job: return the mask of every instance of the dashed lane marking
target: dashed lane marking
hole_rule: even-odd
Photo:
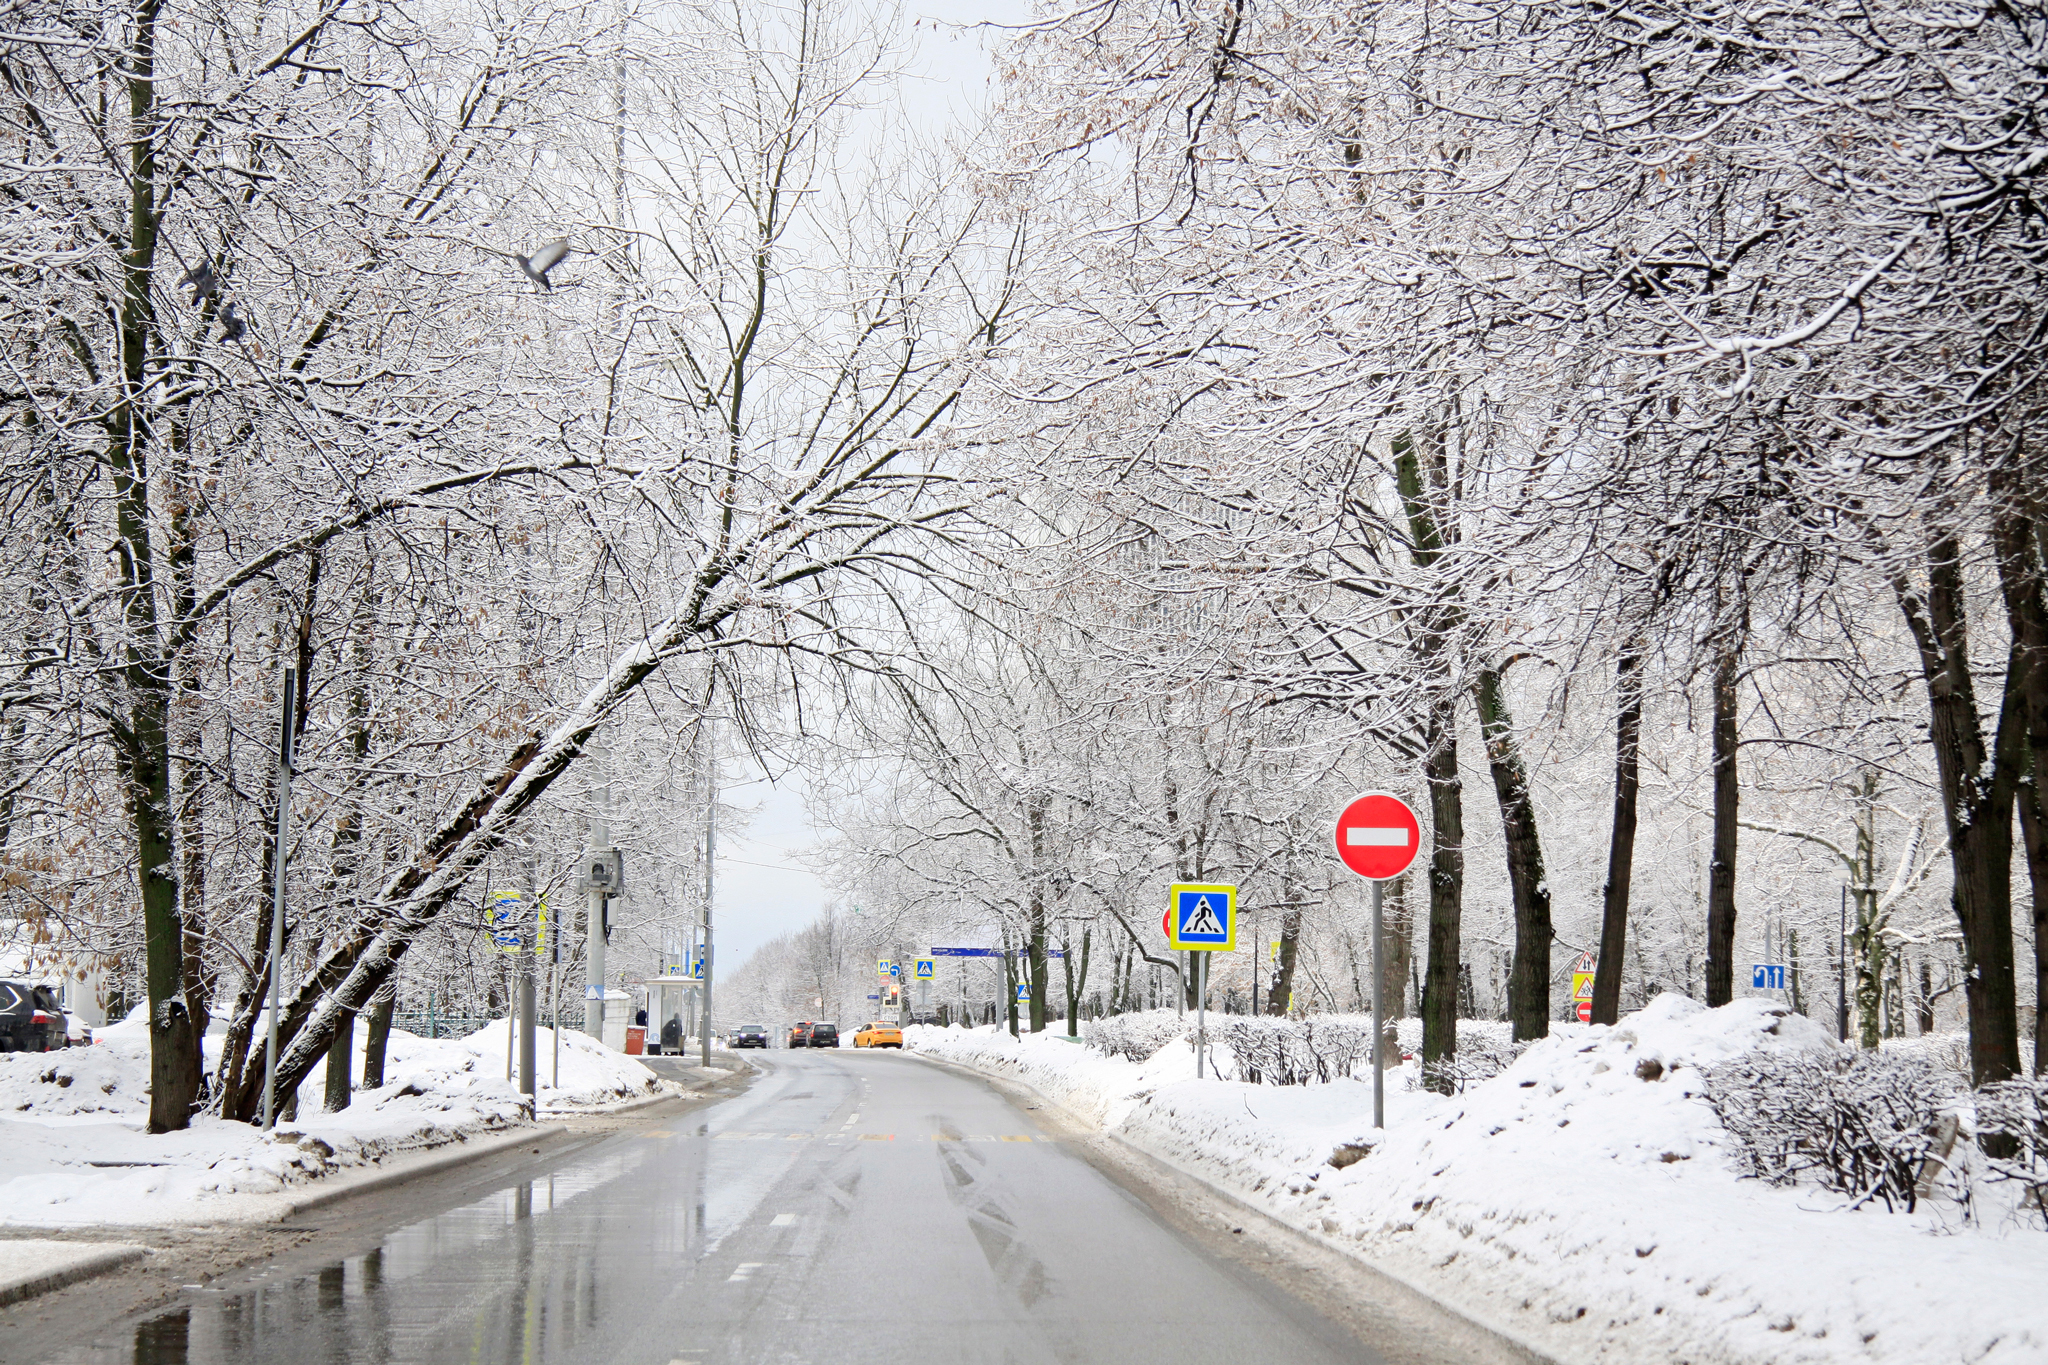
[[[796,1213],[783,1213],[775,1216],[771,1221],[771,1227],[784,1227],[793,1225],[798,1221]]]
[[[766,1263],[740,1263],[728,1278],[728,1283],[748,1280],[752,1278],[753,1272],[761,1268]]]

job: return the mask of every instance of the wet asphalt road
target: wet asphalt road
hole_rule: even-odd
[[[764,1365],[923,1361],[1031,1365],[1048,1362],[1370,1364],[1380,1358],[1349,1333],[1259,1277],[1203,1251],[983,1083],[888,1052],[759,1053],[765,1073],[747,1092],[707,1109],[628,1130],[466,1205],[394,1229],[375,1245],[316,1268],[274,1266],[185,1291],[174,1304],[49,1358],[60,1365],[399,1365],[473,1362],[477,1365]]]

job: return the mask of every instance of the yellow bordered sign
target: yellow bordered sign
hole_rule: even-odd
[[[1167,920],[1169,947],[1178,950],[1211,951],[1233,951],[1235,947],[1237,887],[1230,885],[1202,884],[1175,884],[1171,886]]]

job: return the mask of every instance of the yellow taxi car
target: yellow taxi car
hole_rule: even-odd
[[[885,1021],[875,1021],[865,1025],[854,1034],[854,1047],[859,1048],[902,1047],[902,1032],[896,1023]]]

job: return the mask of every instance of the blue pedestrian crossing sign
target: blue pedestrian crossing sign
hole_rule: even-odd
[[[935,964],[933,958],[917,958],[915,962],[915,978],[919,980],[930,980],[934,978],[935,972]]]
[[[1020,1003],[1028,1003],[1031,998],[1031,986],[1027,983],[1018,983],[1015,987],[1015,998]]]
[[[1169,944],[1174,950],[1233,951],[1235,946],[1237,887],[1228,885],[1200,884],[1175,884],[1171,887],[1168,920]]]

